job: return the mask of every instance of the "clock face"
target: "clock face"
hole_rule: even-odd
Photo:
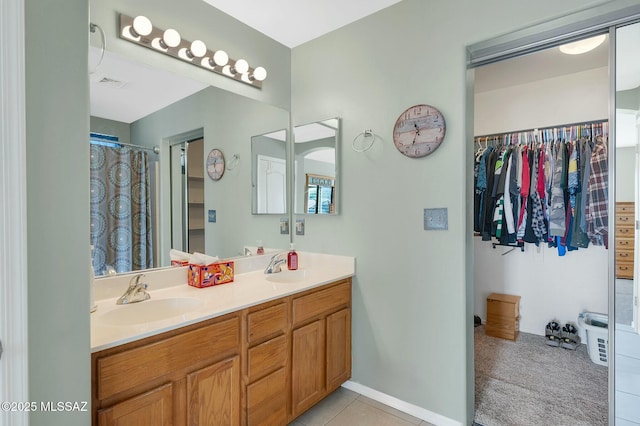
[[[208,155],[206,165],[207,172],[210,178],[215,181],[219,180],[223,176],[225,169],[225,160],[222,152],[218,149],[212,149]]]
[[[399,151],[406,156],[414,158],[423,157],[433,153],[440,145],[444,138],[446,130],[445,120],[440,111],[429,105],[422,104],[410,107],[399,116],[395,124],[393,134],[394,144]]]

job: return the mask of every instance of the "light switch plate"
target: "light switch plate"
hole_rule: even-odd
[[[424,230],[448,230],[448,208],[424,208]]]
[[[296,220],[296,235],[304,235],[305,233],[305,219],[303,218],[299,218],[297,219]]]
[[[213,223],[217,222],[216,221],[216,210],[208,210],[208,222]]]
[[[289,234],[289,219],[286,217],[282,217],[280,220],[280,234]]]

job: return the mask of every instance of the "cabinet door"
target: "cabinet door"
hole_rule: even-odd
[[[106,409],[99,411],[98,416],[98,426],[168,426],[172,424],[172,385],[168,384],[136,397],[124,401]]]
[[[324,396],[324,355],[325,351],[324,336],[324,320],[318,320],[293,331],[292,336],[292,409],[294,416],[301,414]]]
[[[247,422],[249,426],[254,426],[261,425],[268,426],[287,425],[287,385],[285,368],[283,367],[250,385],[247,388]]]
[[[333,314],[329,315],[326,319],[326,382],[327,392],[331,392],[351,377],[351,318],[349,309],[344,309]]]
[[[187,417],[189,426],[230,425],[239,425],[240,421],[240,369],[239,357],[235,356],[191,373],[187,377]]]

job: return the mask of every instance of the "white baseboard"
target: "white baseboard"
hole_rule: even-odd
[[[381,392],[350,380],[342,384],[342,387],[353,391],[383,404],[438,426],[463,426],[460,422],[430,411]]]

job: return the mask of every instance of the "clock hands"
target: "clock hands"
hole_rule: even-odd
[[[419,127],[418,129],[417,123],[414,122],[414,126],[416,130],[416,132],[414,136],[414,138],[412,142],[412,145],[415,144],[416,139],[419,134],[420,134],[419,131]]]

